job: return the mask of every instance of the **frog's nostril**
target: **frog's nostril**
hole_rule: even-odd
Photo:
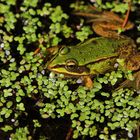
[[[60,54],[63,55],[67,54],[70,50],[68,47],[64,47],[60,49]]]

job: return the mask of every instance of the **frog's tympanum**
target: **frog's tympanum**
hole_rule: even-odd
[[[106,72],[114,69],[114,64],[116,63],[116,59],[119,58],[123,58],[125,61],[125,67],[129,70],[137,70],[140,68],[140,64],[139,62],[140,58],[139,55],[135,55],[137,54],[136,47],[134,43],[129,37],[117,39],[113,38],[97,37],[99,38],[93,38],[88,40],[83,43],[81,43],[76,46],[61,46],[57,53],[51,59],[48,63],[47,66],[48,69],[57,73],[62,73],[66,76],[75,76],[79,77],[88,76],[88,77],[93,76],[98,74],[102,74]],[[85,86],[91,87],[91,83]]]
[[[95,32],[99,35],[101,36],[108,37],[113,38],[111,37],[118,38],[119,35],[117,31],[120,30],[124,30],[122,31],[128,30],[132,28],[133,28],[134,24],[129,21],[127,22],[125,26],[123,26],[124,20],[124,19],[120,17],[116,14],[110,11],[99,11],[94,9],[93,11],[93,8],[90,7],[86,10],[88,11],[78,11],[73,14],[77,15],[89,18],[90,19],[86,21],[92,22],[92,27]]]

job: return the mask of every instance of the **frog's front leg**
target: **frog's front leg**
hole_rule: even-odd
[[[82,80],[84,81],[84,85],[88,88],[91,89],[93,86],[93,82],[90,76],[82,76]]]

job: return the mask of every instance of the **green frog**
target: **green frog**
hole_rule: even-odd
[[[140,67],[140,62],[139,64],[140,56],[136,49],[135,42],[134,44],[133,40],[127,37],[123,36],[119,37],[121,36],[115,31],[123,27],[124,30],[132,29],[133,25],[132,23],[128,21],[124,27],[122,25],[124,20],[117,15],[112,12],[105,11],[101,12],[96,10],[94,10],[94,14],[88,11],[88,13],[82,12],[77,12],[74,14],[82,16],[91,17],[94,19],[90,20],[93,24],[93,28],[95,32],[104,37],[99,37],[90,39],[86,41],[75,46],[66,46],[56,47],[58,46],[49,49],[50,53],[54,55],[48,63],[47,66],[48,69],[57,73],[62,73],[66,76],[79,77],[83,77],[86,87],[91,88],[93,85],[91,78],[92,76],[105,73],[114,69],[115,69],[114,65],[115,65],[117,59],[120,58],[124,59],[125,63],[125,68],[129,70],[133,70],[134,71],[139,69]]]
[[[124,59],[125,63],[125,68],[129,70],[138,70],[140,67],[139,59],[140,61],[140,56],[137,51],[136,48],[135,44],[132,39],[128,38],[128,37],[116,39],[114,38],[96,37],[98,38],[92,38],[86,41],[75,46],[65,46],[57,47],[54,55],[51,59],[47,64],[47,68],[51,71],[53,71],[57,73],[62,73],[66,76],[79,77],[84,77],[85,81],[85,85],[90,89],[93,85],[90,78],[91,77],[95,75],[102,74],[112,70],[116,68],[114,66],[117,61],[115,60],[119,58],[120,58]]]
[[[90,7],[85,11],[77,11],[73,13],[76,15],[81,16],[89,18],[88,22],[92,22],[92,27],[93,29],[98,35],[111,38],[113,37],[116,38],[120,37],[118,30],[119,32],[119,30],[123,31],[131,29],[135,26],[134,25],[132,22],[128,21],[127,20],[129,15],[130,9],[128,9],[128,11],[126,15],[126,21],[122,18],[116,14],[110,11],[99,11],[99,10],[92,7]]]

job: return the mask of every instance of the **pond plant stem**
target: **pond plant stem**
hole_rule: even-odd
[[[122,25],[122,27],[123,29],[126,25],[128,21],[129,15],[130,15],[131,3],[129,1],[128,6],[128,8],[124,21]]]
[[[72,138],[73,129],[70,127],[66,136],[66,139],[64,140],[71,140]]]

